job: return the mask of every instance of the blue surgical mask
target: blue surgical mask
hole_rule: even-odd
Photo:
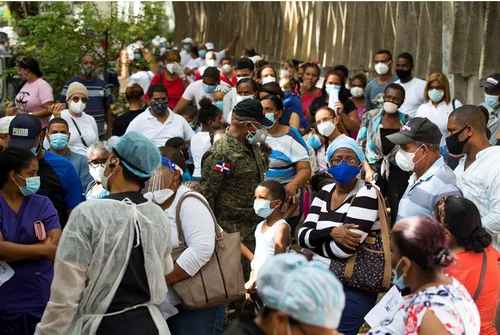
[[[344,161],[339,164],[328,168],[328,173],[335,179],[337,183],[342,184],[348,184],[353,181],[360,172],[361,167],[357,166],[351,165]]]
[[[25,178],[19,175],[19,177],[25,180],[25,185],[20,187],[19,188],[19,189],[23,196],[29,196],[35,194],[39,190],[41,182],[39,176]]]
[[[341,86],[340,85],[330,84],[326,84],[325,86],[325,90],[328,95],[331,95],[335,92],[339,92],[341,88]]]
[[[205,59],[205,58],[207,51],[204,49],[202,49],[198,51],[198,54],[200,58]]]
[[[322,144],[320,139],[318,135],[314,134],[308,138],[307,143],[312,149],[317,150],[321,147]]]
[[[400,259],[395,268],[395,269],[392,270],[393,279],[392,280],[392,284],[396,286],[401,292],[403,290],[408,287],[407,286],[404,280],[405,275],[404,274],[400,275],[398,275],[397,271],[402,259]]]
[[[484,96],[484,102],[485,106],[490,108],[493,109],[499,104],[499,96],[494,95],[490,95],[485,93]]]
[[[69,136],[66,134],[60,133],[56,133],[49,136],[49,140],[51,148],[55,150],[61,150],[66,148],[68,144],[69,140]]]
[[[256,214],[260,217],[265,218],[269,217],[273,212],[274,210],[269,206],[271,206],[271,202],[270,200],[262,199],[255,199],[254,204],[254,210]]]
[[[275,118],[275,114],[271,112],[272,113],[265,113],[265,117],[270,121],[274,123],[275,123],[276,119]]]
[[[217,86],[218,85],[210,85],[203,83],[202,84],[204,92],[208,94],[212,94],[215,90]]]
[[[444,96],[444,91],[440,89],[430,89],[428,92],[429,99],[433,102],[436,103],[441,102]]]
[[[219,101],[214,102],[214,104],[219,110],[223,111],[223,109],[224,105],[223,100],[219,100]]]

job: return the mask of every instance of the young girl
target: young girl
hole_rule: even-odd
[[[251,272],[249,281],[245,285],[248,290],[254,286],[258,271],[265,262],[269,256],[287,251],[290,239],[290,229],[288,224],[283,218],[283,213],[282,208],[285,202],[286,194],[284,187],[279,182],[273,181],[264,181],[256,188],[255,193],[254,210],[258,216],[265,219],[256,226],[255,237],[256,242],[255,253],[253,254],[244,247],[248,251],[243,253],[251,262]]]

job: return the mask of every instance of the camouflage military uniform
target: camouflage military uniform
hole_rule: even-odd
[[[255,214],[253,206],[255,188],[263,180],[264,174],[267,169],[267,161],[266,156],[258,147],[243,143],[229,134],[225,134],[221,139],[217,141],[206,155],[202,164],[202,180],[200,186],[200,190],[210,203],[220,226],[228,232],[240,232],[242,240],[252,251],[254,246],[254,233],[257,223],[261,220]]]

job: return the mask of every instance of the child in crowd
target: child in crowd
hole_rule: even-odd
[[[256,247],[253,255],[243,244],[242,249],[243,255],[251,261],[251,269],[250,278],[245,286],[248,290],[254,287],[258,272],[261,267],[270,256],[287,251],[290,243],[290,228],[287,222],[283,219],[284,213],[283,208],[286,198],[286,193],[284,187],[278,181],[263,181],[256,189],[255,194],[254,209],[256,214],[264,220],[257,225],[255,232]]]

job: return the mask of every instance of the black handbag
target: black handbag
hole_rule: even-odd
[[[384,199],[379,190],[377,189],[379,218],[381,231],[370,232],[364,242],[360,245],[355,254],[346,259],[338,258],[331,259],[330,270],[347,286],[369,292],[376,293],[383,292],[390,288],[392,271],[391,266],[390,240],[388,218]]]

